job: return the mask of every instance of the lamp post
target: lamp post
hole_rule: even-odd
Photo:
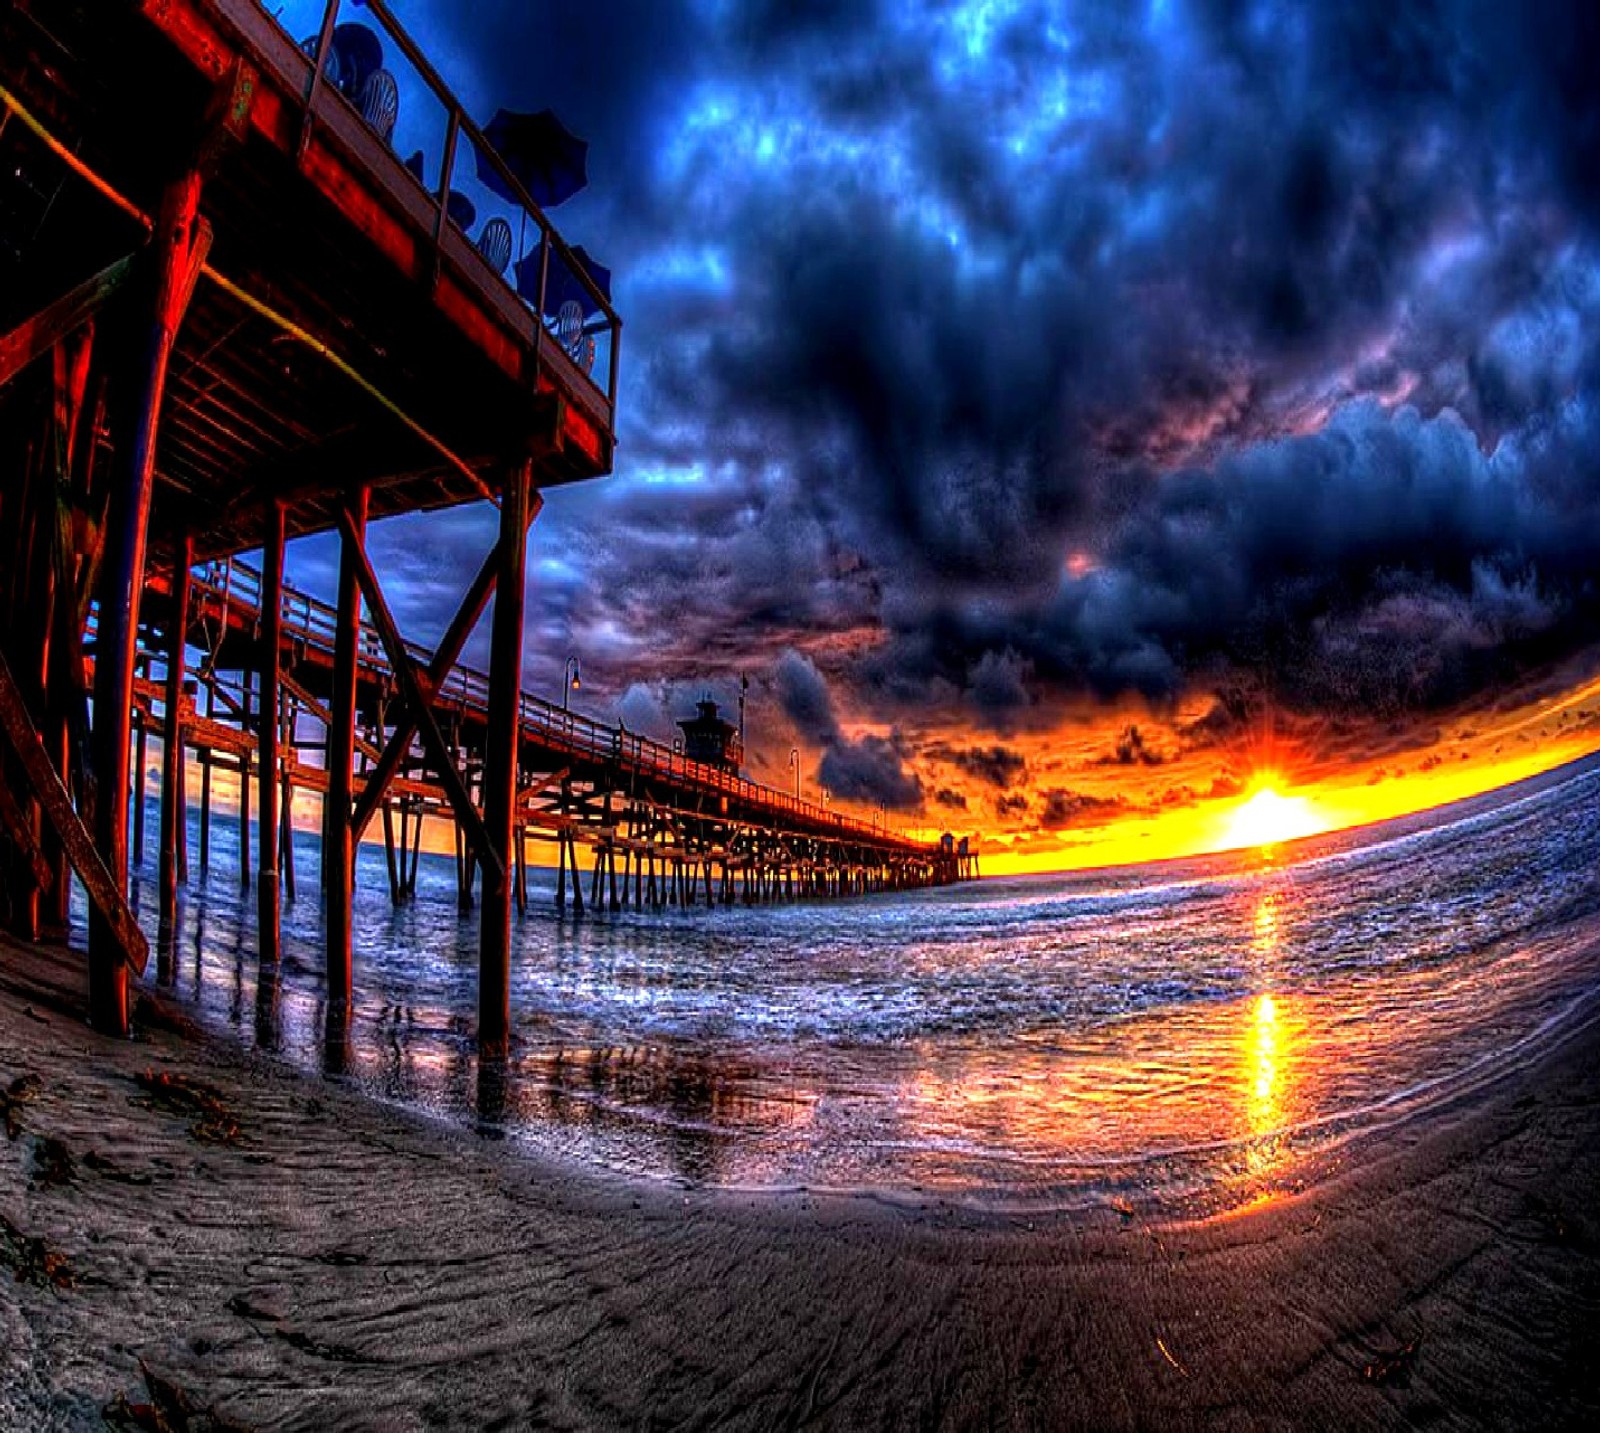
[[[795,798],[797,802],[800,800],[801,784],[799,752],[797,747],[792,747],[789,756],[789,765],[793,768],[795,775]]]
[[[569,710],[569,702],[570,692],[581,688],[579,661],[576,655],[571,655],[566,661],[564,668],[563,701],[563,712]]]

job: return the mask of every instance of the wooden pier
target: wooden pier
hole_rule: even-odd
[[[529,847],[556,852],[558,905],[575,909],[657,908],[913,888],[972,873],[969,849],[916,841],[688,756],[678,749],[525,693],[518,702],[517,780],[512,815],[514,899],[525,907]],[[357,841],[381,822],[391,897],[398,905],[413,896],[424,819],[454,827],[459,901],[470,907],[483,872],[478,851],[400,698],[400,682],[377,627],[363,621],[355,642],[354,723],[331,710],[339,652],[337,608],[284,585],[279,595],[280,697],[277,716],[280,849],[285,850],[296,792],[326,797],[352,731],[354,809],[350,823],[323,823],[330,854],[344,832]],[[259,716],[246,720],[246,686],[264,622],[262,574],[245,560],[204,563],[183,582],[157,573],[146,595],[155,675],[135,680],[134,726],[166,741],[169,712],[177,712],[182,744],[201,763],[201,841],[210,845],[209,772],[224,769],[240,780],[248,762],[262,763]],[[483,809],[492,682],[488,674],[408,643],[404,651],[414,670],[445,674],[430,684],[433,721],[473,807]],[[184,690],[176,696],[160,650],[181,616],[188,648],[201,654]],[[296,874],[285,864],[281,883],[292,896]],[[327,870],[340,870],[340,856],[329,854]],[[181,851],[166,864],[181,868]]]
[[[30,937],[65,927],[70,873],[88,893],[90,1016],[105,1031],[127,1030],[129,969],[143,970],[146,941],[126,904],[130,797],[142,795],[146,738],[161,735],[160,919],[169,926],[186,878],[186,759],[201,761],[199,865],[208,865],[213,770],[237,773],[242,882],[256,884],[261,960],[276,960],[281,893],[294,894],[293,803],[307,789],[322,798],[329,993],[348,1010],[354,849],[375,818],[382,822],[394,899],[412,893],[423,819],[449,820],[457,835],[460,900],[481,903],[479,1042],[486,1054],[506,1047],[512,905],[525,899],[529,841],[555,841],[561,901],[591,908],[832,894],[957,879],[975,870],[965,848],[909,842],[528,697],[522,690],[526,549],[544,489],[611,471],[621,326],[609,302],[381,0],[327,0],[315,35],[290,35],[258,0],[0,0],[0,548],[0,814],[8,924]],[[486,500],[498,505],[498,535],[435,651],[405,641],[366,553],[367,525],[388,516]],[[391,146],[394,120],[334,69],[336,31],[347,20],[375,29],[400,103],[437,114],[437,148],[403,163]],[[337,530],[342,557],[335,603],[319,604],[283,584],[283,548],[296,536]],[[464,213],[474,167],[510,200],[473,235]],[[494,596],[488,672],[460,668],[458,656]],[[134,855],[143,844],[143,799],[132,801]]]

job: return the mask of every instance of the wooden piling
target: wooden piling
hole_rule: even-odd
[[[348,1003],[353,993],[353,908],[354,876],[353,787],[360,625],[360,597],[355,560],[343,550],[352,537],[342,534],[335,628],[334,664],[328,737],[329,783],[325,811],[324,884],[327,906],[327,988],[330,1001]],[[349,501],[356,541],[364,541],[368,509],[368,490],[363,486]]]
[[[175,921],[181,845],[186,821],[183,702],[186,639],[190,597],[190,574],[193,550],[192,539],[185,533],[176,543],[170,601],[172,605],[167,636],[165,698],[165,738],[163,747],[159,881],[160,887],[159,920],[168,927]]]
[[[200,747],[199,756],[201,771],[199,836],[199,866],[202,879],[208,874],[210,858],[211,789],[212,771],[212,758],[210,745]],[[206,705],[205,716],[210,719],[214,709],[214,696],[212,688],[213,675],[205,681]]]
[[[284,504],[274,501],[269,505],[263,554],[262,603],[258,660],[261,685],[259,729],[260,769],[259,773],[258,870],[257,876],[259,956],[264,963],[277,964],[281,949],[279,872],[279,765],[280,757],[278,697],[282,687],[282,583],[286,522]]]
[[[197,168],[181,177],[163,192],[154,237],[155,294],[143,354],[129,381],[138,387],[115,443],[105,535],[96,650],[93,743],[98,796],[95,815],[97,848],[120,892],[127,889],[128,758],[134,670],[159,421],[169,359],[190,291],[191,273],[206,244],[197,214],[201,183]],[[102,1032],[125,1036],[128,1030],[127,970],[116,931],[98,914],[91,917],[88,966],[88,999],[91,1023]]]
[[[563,828],[557,835],[558,873],[556,896],[556,904],[558,912],[564,912],[566,904],[567,848],[567,835]]]
[[[147,744],[147,721],[143,708],[135,707],[132,713],[135,736],[134,750],[132,811],[133,823],[131,860],[134,868],[141,867],[144,857]],[[141,678],[148,678],[148,659],[140,659],[135,670]]]
[[[398,906],[403,898],[397,861],[392,803],[385,801],[382,807],[382,821],[387,869],[392,905]],[[458,830],[457,841],[458,883],[460,866],[460,835]]]
[[[252,767],[251,746],[248,740],[252,720],[253,672],[247,664],[241,675],[241,729],[247,740],[241,746],[239,760],[238,851],[241,893],[248,893],[251,886],[251,793]]]
[[[293,774],[295,761],[292,735],[294,726],[292,718],[285,728],[288,735],[283,758],[280,830],[280,865],[284,899],[291,903],[296,899],[295,855],[293,837],[293,810],[294,788]]]
[[[409,899],[415,897],[417,888],[417,876],[424,816],[423,808],[419,804],[415,811],[410,860],[403,884],[405,893]]]
[[[493,618],[483,781],[484,824],[490,850],[500,860],[497,868],[486,859],[483,871],[483,905],[480,929],[479,1008],[479,1057],[501,1057],[508,1051],[510,1024],[509,993],[511,925],[511,843],[515,817],[519,758],[527,532],[531,498],[532,462],[524,458],[508,466],[501,497],[497,590]]]

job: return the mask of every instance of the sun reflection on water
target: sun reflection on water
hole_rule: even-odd
[[[741,1187],[865,1187],[960,1199],[1153,1201],[1208,1214],[1244,1213],[1307,1186],[1346,1135],[1421,1106],[1600,987],[1598,767],[1533,802],[1369,845],[1343,837],[1310,859],[1262,848],[1173,870],[978,885],[953,894],[698,913],[694,919],[556,917],[553,876],[533,893],[513,969],[517,1040],[504,1072],[487,1080],[473,1053],[478,927],[457,917],[454,862],[423,857],[424,900],[390,909],[381,852],[362,851],[355,1002],[339,1027],[324,1031],[323,933],[316,901],[285,905],[282,967],[257,964],[253,906],[224,860],[187,890],[177,946],[158,955],[157,979],[205,1024],[389,1098],[533,1141],[541,1151],[629,1175]],[[219,824],[213,839],[224,856],[232,827]],[[1515,842],[1492,839],[1514,820]],[[314,843],[299,853],[315,872]]]
[[[1288,1157],[1283,1135],[1292,1099],[1291,1083],[1296,1075],[1293,1045],[1293,1006],[1279,989],[1283,896],[1275,888],[1262,893],[1253,911],[1251,948],[1252,962],[1261,993],[1245,1003],[1241,1082],[1245,1091],[1244,1122],[1246,1136],[1245,1169],[1258,1197],[1271,1192],[1258,1186],[1282,1174]]]

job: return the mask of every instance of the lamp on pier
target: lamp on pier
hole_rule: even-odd
[[[792,747],[789,756],[789,764],[795,774],[795,799],[799,802],[801,794],[801,782],[799,752],[797,747]]]
[[[564,667],[563,711],[567,711],[569,706],[570,691],[581,689],[580,671],[578,658],[573,654],[567,660]]]

